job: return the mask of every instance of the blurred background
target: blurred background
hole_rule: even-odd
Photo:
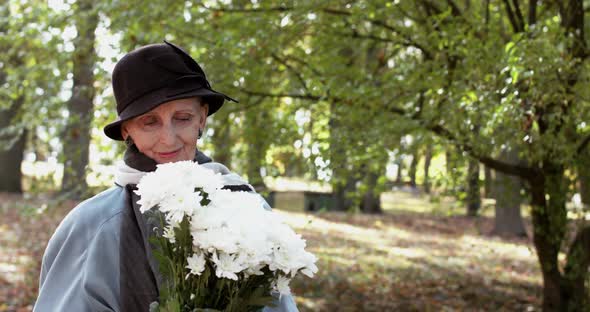
[[[301,311],[557,310],[585,311],[590,305],[590,188],[590,101],[588,47],[590,1],[493,0],[341,1],[279,1],[267,0],[179,1],[3,0],[0,11],[0,311],[31,311],[35,299],[40,262],[46,243],[63,216],[79,202],[113,185],[114,164],[122,159],[123,143],[110,141],[102,132],[103,126],[117,117],[109,78],[115,62],[127,52],[142,45],[168,40],[185,48],[204,69],[213,88],[240,100],[239,104],[227,103],[209,121],[199,149],[249,180],[308,242],[308,248],[319,256],[319,274],[314,279],[298,278],[291,284]]]

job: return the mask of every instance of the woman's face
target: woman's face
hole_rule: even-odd
[[[123,138],[126,139],[130,136],[139,150],[141,152],[154,160],[158,163],[163,163],[186,160],[194,160],[199,129],[204,129],[208,112],[208,105],[201,105],[199,98],[188,98],[170,101],[160,105],[152,110],[144,114],[124,122],[121,128]]]

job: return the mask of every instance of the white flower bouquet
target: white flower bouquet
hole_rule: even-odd
[[[165,280],[166,289],[161,289],[158,310],[163,311],[256,311],[273,302],[271,291],[281,295],[290,294],[289,282],[299,272],[312,278],[317,271],[316,257],[305,250],[306,242],[280,219],[278,215],[264,208],[261,197],[253,193],[224,191],[221,176],[191,161],[184,161],[159,165],[156,171],[146,174],[139,182],[136,192],[140,197],[141,212],[156,214],[160,219],[160,227],[150,241],[155,247],[153,253],[159,264],[159,269]]]

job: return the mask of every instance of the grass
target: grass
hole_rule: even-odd
[[[541,279],[534,249],[529,239],[505,239],[488,236],[494,221],[491,217],[469,218],[460,216],[461,210],[452,200],[444,199],[435,203],[417,194],[396,192],[384,195],[383,202],[386,213],[380,216],[325,212],[314,214],[278,211],[295,230],[308,240],[308,249],[317,255],[319,271],[315,278],[297,277],[291,284],[300,311],[460,311],[538,310],[541,302]],[[41,257],[47,241],[60,220],[76,204],[71,202],[56,203],[38,211],[43,205],[43,199],[24,199],[15,195],[0,194],[0,311],[30,311],[36,296],[37,280]]]

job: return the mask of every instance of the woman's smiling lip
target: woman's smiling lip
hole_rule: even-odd
[[[178,155],[181,150],[182,149],[180,149],[170,152],[159,152],[157,153],[160,157],[165,158],[172,158]]]

